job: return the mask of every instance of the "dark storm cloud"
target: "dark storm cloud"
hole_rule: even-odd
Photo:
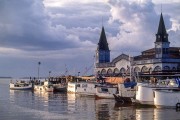
[[[73,39],[66,39],[66,37],[72,33],[68,33],[66,28],[63,28],[67,31],[63,31],[55,27],[54,29],[51,25],[50,19],[49,17],[45,11],[44,6],[41,0],[12,0],[8,1],[6,0],[2,0],[4,1],[0,1],[0,14],[2,17],[0,20],[0,46],[13,48],[25,50],[55,50],[69,48],[73,48],[81,46],[81,43],[75,43],[79,41],[75,41],[74,43]]]

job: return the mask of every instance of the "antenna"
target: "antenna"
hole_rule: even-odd
[[[161,4],[161,14],[162,12],[162,2]]]

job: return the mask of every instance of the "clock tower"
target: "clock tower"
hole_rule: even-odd
[[[170,42],[168,40],[168,34],[167,34],[164,22],[162,12],[161,14],[159,24],[158,31],[156,35],[155,48],[155,57],[157,58],[161,58],[159,59],[164,58],[168,58],[169,56],[169,46]]]

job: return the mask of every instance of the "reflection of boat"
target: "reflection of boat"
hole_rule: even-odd
[[[132,104],[126,103],[122,104],[121,102],[115,102],[114,108],[123,107],[136,107],[136,104],[134,103],[130,103]]]
[[[9,86],[11,90],[32,90],[32,84],[28,82],[22,81],[16,81],[18,82],[14,83],[11,82]]]
[[[154,105],[159,108],[163,107],[167,107],[176,108],[180,109],[180,89],[169,89],[165,90],[155,90],[154,93]]]
[[[103,86],[97,86],[96,89],[96,98],[114,98],[113,94],[115,94],[119,91],[118,90],[117,86],[109,85],[105,85]]]
[[[116,94],[113,94],[116,101],[117,102],[123,104],[132,104],[134,102],[133,98],[129,97],[123,97]]]
[[[176,80],[159,80],[157,84],[155,83],[152,84],[142,83],[137,86],[136,97],[137,102],[142,103],[140,104],[154,105],[154,95],[153,91],[159,89],[171,89],[169,88],[174,89],[176,89],[178,86],[176,82],[174,81]]]
[[[52,84],[48,81],[44,81],[44,82],[39,83],[41,84],[35,85],[34,86],[34,90],[36,91],[49,92],[53,92],[54,89]]]
[[[138,119],[136,118],[140,115],[136,114],[136,107],[130,104],[123,104],[123,105],[117,102],[114,104],[114,108],[117,112],[115,116],[117,116],[116,119],[117,120],[140,120]]]

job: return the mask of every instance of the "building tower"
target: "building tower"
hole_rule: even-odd
[[[98,45],[96,52],[96,63],[105,63],[110,62],[110,52],[107,41],[105,31],[103,26],[102,29]]]
[[[158,31],[156,35],[155,48],[155,54],[156,58],[162,59],[163,58],[167,58],[169,57],[168,53],[169,55],[169,46],[170,42],[168,40],[168,34],[167,34],[164,22],[162,12],[161,14],[159,24]]]

